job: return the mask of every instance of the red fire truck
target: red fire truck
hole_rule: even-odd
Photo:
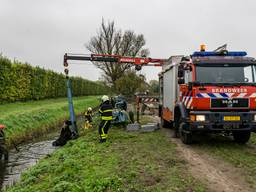
[[[224,133],[232,135],[235,141],[239,143],[246,143],[250,138],[251,132],[256,131],[256,60],[251,57],[246,57],[247,53],[243,51],[233,52],[227,51],[226,46],[221,47],[214,51],[206,51],[204,44],[199,51],[194,53],[190,56],[173,56],[169,58],[164,66],[162,71],[159,75],[160,87],[160,108],[159,113],[161,120],[163,126],[174,127],[176,135],[180,137],[184,144],[191,144],[195,133],[209,132],[210,133]]]

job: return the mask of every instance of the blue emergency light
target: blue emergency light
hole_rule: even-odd
[[[246,56],[247,54],[247,52],[243,51],[232,52],[228,52],[228,51],[224,53],[209,51],[196,51],[198,52],[194,52],[192,55],[192,57],[200,57],[215,56],[239,56],[243,57],[241,56]]]

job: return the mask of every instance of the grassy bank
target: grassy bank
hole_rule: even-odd
[[[22,102],[0,105],[0,123],[5,124],[7,127],[5,131],[7,138],[7,143],[10,147],[13,143],[17,144],[23,141],[31,138],[36,137],[55,127],[61,123],[69,115],[68,108],[68,103],[66,98],[62,98],[58,99],[53,99],[38,101]],[[99,101],[96,96],[88,96],[84,97],[78,97],[74,98],[74,102],[75,112],[79,113],[85,110],[89,106],[93,107],[98,105]]]
[[[256,138],[254,133],[247,145],[242,145],[235,143],[230,137],[230,139],[226,137],[220,136],[210,136],[206,138],[205,137],[205,141],[202,141],[194,145],[195,148],[200,149],[201,153],[203,151],[209,153],[210,155],[218,158],[225,161],[235,167],[242,171],[241,176],[245,178],[252,188],[256,190]]]
[[[85,192],[90,191],[94,192],[111,191],[131,191],[135,192],[140,191],[170,191],[205,191],[204,187],[196,182],[189,174],[186,169],[186,163],[176,155],[175,145],[170,142],[170,138],[162,131],[158,131],[150,133],[127,132],[121,128],[113,127],[110,131],[110,136],[108,142],[103,144],[98,143],[98,138],[96,129],[89,130],[83,133],[83,136],[76,140],[71,141],[65,146],[58,150],[47,158],[42,160],[22,176],[21,182],[6,191],[11,192],[19,192],[42,191],[61,192],[65,191],[74,192]]]

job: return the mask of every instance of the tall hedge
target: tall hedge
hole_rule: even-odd
[[[65,75],[48,70],[43,69],[39,67],[33,67],[28,64],[24,64],[17,61],[12,61],[7,58],[0,56],[0,103],[14,102],[17,101],[38,100],[42,99],[51,98],[66,97],[66,80]],[[73,95],[75,96],[104,94],[108,92],[108,88],[101,84],[91,81],[83,79],[79,77],[71,77],[72,86],[73,90]]]

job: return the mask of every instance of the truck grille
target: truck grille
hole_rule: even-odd
[[[248,108],[249,104],[249,100],[246,98],[212,98],[211,101],[211,108]]]

